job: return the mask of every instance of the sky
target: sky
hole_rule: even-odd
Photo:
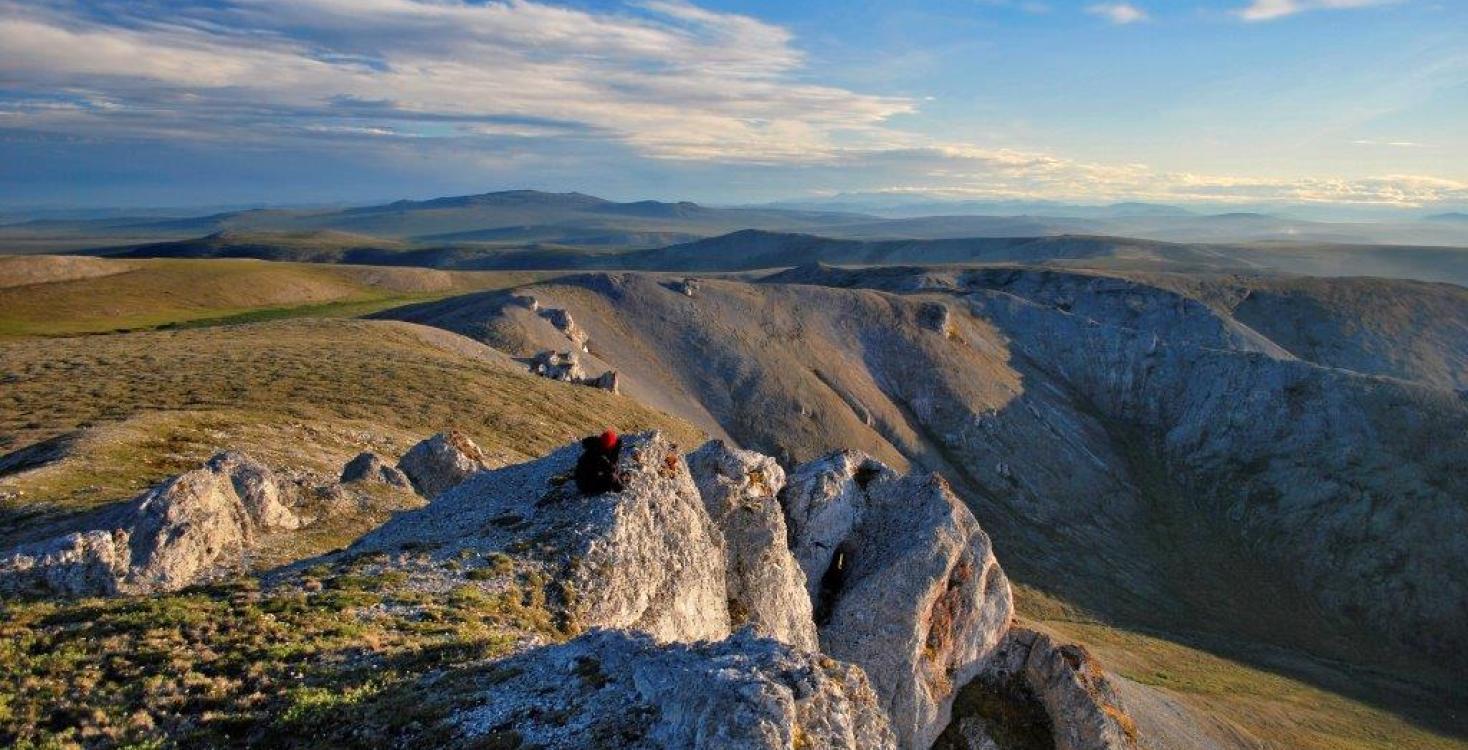
[[[1141,200],[1185,205],[1302,205],[1425,213],[1468,208],[1468,3],[1461,0],[1140,0],[1129,2],[1038,0],[747,0],[578,0],[0,0],[0,207],[272,205],[377,201],[522,188],[587,192],[610,198],[740,203],[861,193],[916,194],[958,199],[1034,199],[1089,203]]]

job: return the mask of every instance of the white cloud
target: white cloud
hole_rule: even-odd
[[[244,119],[333,119],[342,101],[380,101],[384,116],[492,121],[507,118],[556,121],[599,131],[653,157],[760,161],[818,157],[831,151],[837,135],[879,128],[888,118],[914,108],[908,99],[873,96],[794,80],[803,62],[787,30],[744,16],[705,10],[678,0],[650,0],[621,13],[595,13],[518,0],[474,4],[452,0],[247,0],[222,8],[182,8],[172,3],[137,2],[92,15],[79,4],[45,8],[0,0],[0,76],[39,93],[97,89],[130,108],[152,110],[161,128],[170,120],[206,120],[209,133],[237,128]]]
[[[1398,0],[1251,0],[1250,4],[1236,12],[1246,21],[1263,21],[1272,20],[1312,10],[1361,8],[1389,4]]]
[[[1430,144],[1426,144],[1413,141],[1400,140],[1386,141],[1381,141],[1366,139],[1359,139],[1351,142],[1353,145],[1372,146],[1415,149],[1422,148],[1434,148]]]
[[[747,16],[707,10],[680,0],[644,0],[615,11],[590,12],[525,0],[239,0],[224,6],[193,6],[172,0],[0,0],[0,119],[6,129],[88,141],[143,139],[172,142],[214,141],[226,148],[360,149],[375,162],[401,155],[403,162],[467,164],[531,174],[544,163],[573,175],[590,165],[636,165],[638,157],[678,163],[676,168],[731,164],[816,179],[964,195],[1096,200],[1248,201],[1271,200],[1411,205],[1468,201],[1468,184],[1424,176],[1270,179],[1157,171],[1145,165],[1086,162],[1047,152],[941,141],[895,127],[893,116],[915,111],[917,101],[809,82],[802,53],[788,30]],[[1132,6],[1108,5],[1102,14],[1120,23],[1143,20],[1146,13]],[[1337,5],[1363,0],[1320,0]]]
[[[1124,25],[1149,20],[1149,14],[1144,10],[1130,3],[1122,2],[1118,3],[1105,3],[1095,4],[1087,7],[1087,12],[1105,18],[1113,23]]]

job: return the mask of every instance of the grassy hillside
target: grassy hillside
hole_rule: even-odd
[[[0,256],[0,337],[73,335],[174,326],[237,322],[288,317],[357,316],[392,306],[474,290],[502,288],[547,276],[533,273],[460,273],[414,268],[383,268],[264,262],[249,260],[119,260],[49,256]]]
[[[1227,746],[1330,750],[1459,749],[1468,747],[1468,739],[1461,736],[1461,706],[1448,693],[1450,684],[1410,684],[1388,674],[1243,640],[1222,640],[1218,636],[1130,629],[1097,621],[1037,591],[1021,586],[1015,591],[1020,615],[1033,625],[1065,639],[1085,644],[1109,670],[1133,683],[1165,694],[1213,724]]]
[[[332,475],[359,450],[371,449],[395,457],[417,440],[453,425],[470,434],[495,461],[508,462],[536,455],[611,424],[624,430],[663,427],[691,446],[699,434],[680,422],[624,398],[600,390],[554,382],[517,372],[493,351],[445,332],[392,322],[339,320],[299,320],[194,329],[58,339],[0,341],[0,451],[11,451],[68,433],[79,433],[66,458],[45,467],[0,478],[0,544],[39,534],[76,512],[126,497],[227,447],[253,453],[277,469]]]

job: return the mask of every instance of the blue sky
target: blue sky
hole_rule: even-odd
[[[0,205],[182,205],[364,201],[525,187],[592,192],[610,197],[742,202],[854,192],[922,193],[957,198],[1037,198],[1081,202],[1137,200],[1218,205],[1292,204],[1427,211],[1468,207],[1468,3],[1424,0],[1252,0],[1097,2],[954,0],[809,2],[644,0],[634,3],[423,0],[0,0]]]

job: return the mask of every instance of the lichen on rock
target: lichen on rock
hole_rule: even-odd
[[[642,633],[595,631],[568,643],[532,650],[494,665],[498,682],[483,693],[480,705],[457,716],[455,722],[469,741],[501,742],[503,746],[559,748],[614,747],[648,750],[763,750],[804,749],[885,750],[896,747],[895,738],[861,669],[815,654],[743,631],[718,643],[661,645]]]
[[[774,459],[758,453],[733,448],[720,441],[711,441],[686,458],[708,514],[723,536],[730,614],[735,626],[748,625],[758,633],[812,652],[819,646],[809,598],[805,586],[805,576],[788,547],[786,525],[777,496],[785,481],[785,473]]]
[[[175,591],[222,573],[239,570],[261,531],[296,529],[301,522],[285,501],[285,490],[270,469],[241,453],[225,452],[212,457],[204,466],[172,478],[127,503],[94,517],[88,529],[17,547],[0,555],[0,592],[43,591],[71,595],[144,594]]]

